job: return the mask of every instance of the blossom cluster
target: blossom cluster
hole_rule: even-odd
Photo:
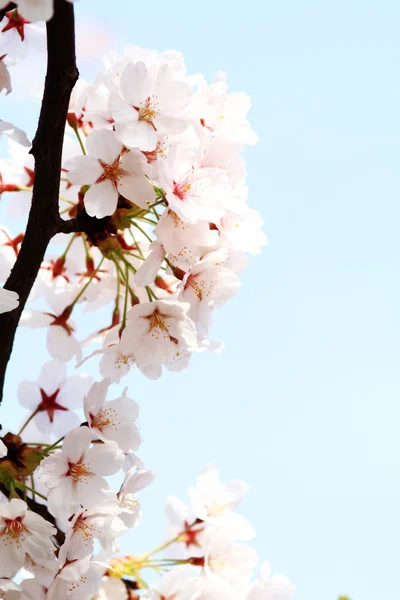
[[[290,600],[294,588],[284,576],[272,575],[266,562],[253,580],[259,557],[248,543],[255,535],[251,524],[235,510],[248,489],[241,480],[221,483],[216,467],[207,465],[190,491],[188,504],[170,496],[166,503],[167,539],[154,549],[139,555],[119,556],[119,537],[137,525],[141,515],[138,493],[152,482],[153,474],[136,455],[142,439],[137,424],[139,407],[126,391],[111,399],[110,386],[126,377],[134,366],[150,379],[161,377],[164,368],[175,372],[187,367],[193,353],[222,350],[222,345],[209,338],[215,310],[232,298],[240,286],[239,274],[247,263],[247,254],[258,254],[266,242],[259,213],[248,206],[244,146],[258,141],[246,117],[251,103],[246,93],[229,93],[225,75],[219,72],[209,84],[202,75],[188,76],[182,55],[175,51],[159,53],[128,46],[123,56],[111,52],[105,57],[104,68],[91,83],[80,79],[73,92],[67,118],[62,160],[59,208],[63,222],[46,255],[19,324],[45,330],[50,358],[43,366],[36,381],[20,381],[17,398],[29,413],[17,434],[7,432],[0,440],[0,598],[28,600],[85,599],[210,600]],[[44,46],[44,25],[33,21],[51,19],[54,0],[20,0],[0,24],[0,90],[12,91],[7,65],[22,59],[30,46]],[[0,160],[0,194],[10,216],[23,217],[29,212],[35,180],[35,167],[27,134],[8,122],[0,121],[0,134],[8,136],[9,158]],[[25,235],[0,225],[0,280],[5,283],[19,255]],[[74,319],[98,310],[107,317],[84,340],[78,335]],[[99,382],[84,373],[68,375],[67,363],[77,368],[96,355],[99,359]],[[11,290],[0,288],[0,314],[18,308],[18,295]],[[28,432],[35,432],[37,443],[24,442]],[[148,571],[161,575],[158,581],[147,577]],[[22,583],[12,581],[22,573]]]

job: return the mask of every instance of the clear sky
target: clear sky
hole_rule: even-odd
[[[183,52],[190,73],[202,72],[210,79],[216,70],[226,70],[231,91],[246,90],[254,99],[250,119],[261,141],[246,152],[251,205],[263,213],[269,244],[262,255],[251,259],[239,295],[216,314],[212,337],[227,343],[223,355],[203,354],[196,357],[187,371],[152,382],[134,372],[127,381],[132,395],[141,405],[142,459],[156,472],[156,481],[143,496],[144,520],[123,545],[124,552],[149,549],[159,541],[163,530],[163,498],[170,493],[185,497],[185,492],[204,463],[217,463],[224,478],[241,477],[252,487],[241,509],[258,530],[255,545],[262,558],[270,560],[275,571],[288,575],[297,587],[296,600],[329,600],[346,593],[354,600],[396,600],[400,597],[399,566],[400,509],[399,244],[400,152],[399,3],[394,1],[341,0],[331,3],[315,0],[245,1],[204,0],[200,3],[82,0],[77,7],[78,21],[86,32],[106,28],[118,48],[127,42],[159,50],[174,48]],[[14,396],[20,374],[33,379],[46,356],[41,332],[21,332],[7,380],[7,394],[0,416],[4,425],[15,403]],[[32,114],[11,96],[0,100],[0,117],[26,126]],[[12,419],[17,421],[22,413],[15,408]],[[83,74],[90,63],[81,61]]]

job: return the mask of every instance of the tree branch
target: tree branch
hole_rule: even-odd
[[[15,334],[21,314],[38,273],[50,240],[58,230],[60,221],[59,212],[59,193],[63,139],[67,113],[71,92],[78,78],[75,57],[74,20],[73,5],[65,0],[55,0],[55,15],[47,24],[48,61],[44,92],[38,127],[31,151],[35,159],[35,180],[31,207],[25,236],[16,262],[4,287],[19,293],[20,305],[13,311],[0,315],[0,403],[2,399],[5,373],[12,349]]]
[[[6,13],[7,12],[13,10],[15,7],[16,9],[16,4],[14,2],[10,2],[6,7],[0,10],[0,21],[3,19]]]

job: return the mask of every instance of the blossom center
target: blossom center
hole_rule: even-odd
[[[97,181],[96,183],[100,183],[100,182],[108,180],[112,182],[116,186],[121,179],[124,174],[124,169],[120,166],[119,158],[111,165],[106,163],[100,159],[98,159],[103,169],[103,173]]]
[[[204,279],[200,279],[197,275],[189,275],[186,281],[185,288],[192,288],[197,297],[199,301],[202,301],[204,296],[208,296],[210,291],[206,291],[206,282]]]
[[[154,119],[160,114],[158,107],[159,103],[157,101],[156,97],[153,96],[152,98],[148,97],[142,107],[142,102],[139,107],[134,107],[138,114],[138,121],[143,121],[151,125],[156,132],[157,130],[154,123]]]
[[[173,194],[178,197],[182,201],[186,199],[189,195],[191,188],[192,187],[188,177],[186,177],[186,178],[179,182],[173,182]]]
[[[168,333],[168,327],[165,320],[166,315],[160,313],[158,309],[156,309],[152,314],[146,317],[145,318],[149,320],[149,333],[154,329],[162,330]]]
[[[78,463],[69,463],[69,467],[68,471],[66,475],[71,477],[74,482],[79,482],[83,481],[87,477],[93,475],[87,468],[85,464],[81,462]]]
[[[91,423],[91,427],[101,430],[109,428],[115,428],[117,424],[121,424],[116,422],[117,412],[113,409],[108,408],[101,411],[94,416],[90,413]]]
[[[100,531],[91,523],[87,519],[79,518],[76,522],[74,526],[75,531],[80,534],[86,543],[90,543],[94,535]]]
[[[26,530],[26,529],[22,522],[22,517],[18,517],[15,519],[11,519],[9,520],[5,519],[6,526],[4,531],[2,535],[8,536],[14,540],[18,540],[21,536]]]

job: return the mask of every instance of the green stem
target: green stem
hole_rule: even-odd
[[[65,251],[63,253],[59,258],[64,260],[73,243],[77,236],[76,232],[71,238],[69,242],[66,247]]]
[[[38,407],[29,417],[22,426],[17,435],[19,435],[20,436],[27,426],[31,421],[38,413],[39,412]]]
[[[64,436],[63,436],[53,444],[46,449],[46,452],[49,452],[56,448],[64,439]]]
[[[17,482],[16,487],[25,491],[26,490],[38,496],[46,501],[47,501],[47,497],[43,495],[36,490],[25,484],[21,482]]]
[[[149,235],[134,221],[132,221],[132,225],[138,229],[139,230],[140,230],[143,235],[152,243],[153,241]]]
[[[73,129],[78,141],[82,151],[85,156],[86,154],[86,150],[84,146],[78,130],[75,126]]]
[[[105,257],[103,256],[98,265],[86,283],[73,301],[67,308],[68,308],[72,311],[73,308],[78,301],[82,296],[94,278],[96,274],[99,270],[103,262]]]
[[[141,561],[145,561],[150,557],[160,552],[168,547],[174,543],[178,542],[182,535],[188,532],[197,524],[197,520],[196,520],[186,528],[180,532],[174,538],[159,545],[149,552],[145,554],[140,557]]]
[[[129,285],[129,269],[127,265],[126,264],[125,281],[125,287],[126,287],[125,291],[124,308],[122,322],[120,330],[120,335],[121,335],[126,326],[127,312],[128,305]]]

